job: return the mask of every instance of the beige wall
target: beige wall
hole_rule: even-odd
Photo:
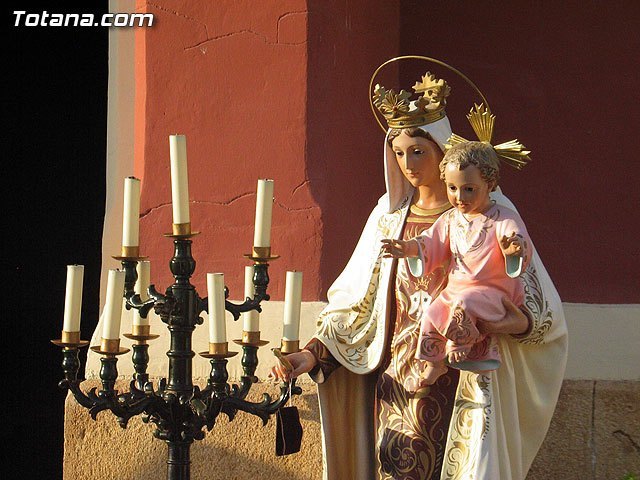
[[[569,354],[565,379],[618,380],[640,380],[640,319],[640,305],[618,305],[572,304],[564,304],[569,334]]]

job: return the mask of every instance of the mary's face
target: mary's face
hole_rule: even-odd
[[[443,181],[440,179],[439,164],[442,159],[443,155],[438,145],[432,141],[422,137],[410,137],[404,131],[392,141],[392,148],[399,166],[403,174],[414,187],[433,185]]]

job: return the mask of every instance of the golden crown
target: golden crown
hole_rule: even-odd
[[[373,103],[387,121],[389,128],[399,129],[420,126],[432,123],[439,120],[445,116],[446,99],[450,93],[451,89],[445,80],[436,78],[432,73],[428,72],[413,86],[413,90],[419,95],[416,100],[411,100],[411,93],[401,89],[398,94],[393,90],[387,90],[378,83],[375,87],[373,97]]]
[[[479,141],[490,144],[490,146],[495,122],[495,116],[482,104],[478,105],[474,104],[467,117]],[[502,143],[493,147],[497,154],[506,163],[519,170],[528,164],[532,160],[529,156],[530,151],[516,139]],[[450,138],[445,146],[448,149],[457,144],[469,141],[454,133]]]

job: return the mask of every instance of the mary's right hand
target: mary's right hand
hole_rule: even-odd
[[[283,381],[288,381],[312,370],[318,364],[316,357],[308,350],[304,349],[299,352],[286,355],[286,359],[291,363],[293,370],[289,371],[285,368],[279,360],[275,359],[276,363],[270,370],[268,377],[271,379]]]

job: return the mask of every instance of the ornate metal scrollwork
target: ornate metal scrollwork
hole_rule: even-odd
[[[203,323],[200,313],[208,310],[206,298],[200,298],[189,281],[196,264],[191,254],[191,241],[188,235],[174,235],[174,255],[169,265],[176,281],[161,295],[152,284],[148,290],[149,299],[144,300],[134,290],[137,260],[126,258],[121,260],[125,275],[124,297],[127,309],[137,309],[143,318],[153,309],[168,326],[171,337],[171,345],[167,355],[169,359],[169,376],[159,380],[155,388],[146,373],[149,360],[147,340],[155,336],[128,336],[137,340],[133,347],[134,374],[128,392],[118,392],[115,387],[117,377],[117,354],[102,354],[100,376],[102,388],[94,387],[86,393],[82,391],[78,373],[80,365],[78,354],[80,345],[63,345],[63,363],[64,379],[59,382],[59,386],[70,391],[78,403],[87,409],[94,420],[100,412],[109,410],[115,415],[120,426],[125,428],[132,417],[142,415],[143,422],[155,424],[154,436],[168,443],[168,479],[173,480],[189,479],[189,449],[192,442],[206,437],[204,429],[211,430],[220,414],[224,413],[231,421],[241,411],[257,416],[266,424],[269,418],[288,401],[290,394],[301,394],[301,389],[294,384],[281,384],[279,397],[275,400],[265,393],[260,403],[245,400],[253,384],[258,381],[254,374],[258,364],[257,351],[259,344],[243,343],[243,374],[238,385],[228,383],[227,360],[224,356],[214,356],[210,360],[212,368],[206,388],[201,389],[192,383],[191,364],[194,353],[191,349],[191,339],[195,327]],[[254,310],[261,311],[261,302],[268,300],[268,262],[260,261],[255,263],[254,283],[256,294],[239,305],[225,300],[226,309],[237,320],[243,312]]]

